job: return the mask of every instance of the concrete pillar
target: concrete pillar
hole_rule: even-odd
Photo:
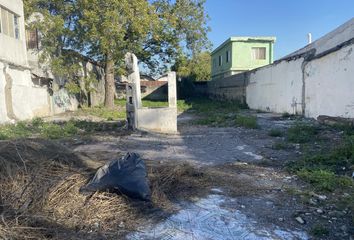
[[[168,75],[168,97],[169,107],[174,108],[178,107],[177,106],[177,95],[176,78],[176,72],[169,72]]]

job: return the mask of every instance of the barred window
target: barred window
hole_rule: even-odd
[[[255,60],[262,60],[266,59],[266,48],[264,47],[256,47],[252,48],[252,59]]]
[[[227,51],[226,52],[226,62],[228,63],[229,62],[231,57],[229,56],[231,55],[229,50]]]

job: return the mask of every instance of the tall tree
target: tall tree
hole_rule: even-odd
[[[168,66],[173,65],[176,60],[183,56],[193,57],[209,47],[207,22],[208,18],[204,9],[205,0],[109,0],[25,0],[26,8],[28,15],[32,12],[41,12],[46,20],[41,23],[54,23],[48,25],[42,24],[41,29],[45,31],[43,45],[47,53],[59,55],[57,63],[64,65],[66,58],[66,51],[61,50],[68,49],[78,52],[98,62],[102,62],[105,67],[105,81],[106,85],[105,106],[114,107],[114,78],[115,70],[121,68],[124,54],[128,51],[134,52],[142,63],[154,72],[158,72]]]

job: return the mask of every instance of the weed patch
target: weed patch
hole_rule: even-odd
[[[315,236],[316,237],[321,237],[328,236],[329,234],[329,230],[327,228],[320,224],[317,224],[313,226],[310,231],[311,235]]]
[[[257,118],[254,116],[246,116],[238,115],[235,121],[236,125],[251,129],[255,129],[259,128],[259,126],[257,122]]]
[[[146,100],[142,100],[142,103],[143,107],[155,108],[164,107],[168,107],[169,105],[170,104],[166,101],[158,101]]]
[[[284,142],[277,142],[272,145],[272,149],[277,150],[283,150],[288,149],[290,148],[289,144],[288,144]]]
[[[275,137],[279,137],[283,136],[283,132],[279,129],[271,129],[268,133],[269,136]]]
[[[75,125],[74,121],[70,121],[62,125],[54,123],[50,123],[46,122],[39,118],[35,118],[30,122],[19,122],[15,124],[12,124],[0,126],[0,140],[6,140],[27,138],[33,136],[38,136],[43,138],[52,139],[57,139],[71,136],[77,134],[79,130]]]
[[[109,121],[112,121],[126,118],[126,114],[125,107],[124,108],[120,107],[116,107],[115,109],[108,109],[102,106],[98,106],[100,107],[94,107],[88,108],[90,107],[85,107],[81,109],[81,112],[86,115],[90,115],[102,118]]]
[[[309,170],[303,169],[297,172],[297,173],[299,177],[308,182],[312,184],[315,188],[316,189],[320,191],[333,191],[337,188],[339,187],[344,188],[353,186],[353,180],[348,177],[343,176],[339,176],[335,174],[332,172],[325,170]]]
[[[320,128],[317,126],[302,123],[298,123],[288,129],[287,133],[287,137],[288,141],[296,143],[306,143],[312,141],[318,135]]]

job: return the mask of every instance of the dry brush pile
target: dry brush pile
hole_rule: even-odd
[[[187,165],[171,166],[158,166],[148,161],[149,178],[152,189],[152,203],[137,201],[113,193],[99,192],[87,196],[79,193],[80,187],[84,185],[96,171],[86,166],[82,160],[68,149],[54,141],[30,139],[32,140],[0,141],[0,239],[80,239],[117,238],[135,229],[140,224],[147,221],[160,220],[175,210],[172,201],[178,196],[189,195],[188,190],[207,186],[209,181],[206,175]]]

